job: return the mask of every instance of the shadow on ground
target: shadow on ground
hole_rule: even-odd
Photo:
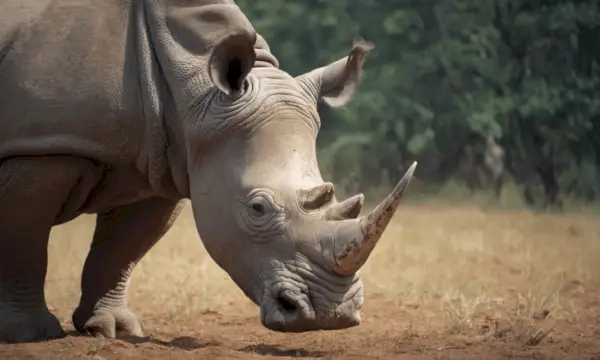
[[[320,358],[325,356],[327,354],[325,352],[317,351],[310,351],[300,348],[296,349],[292,349],[282,350],[275,346],[268,345],[262,344],[257,344],[246,346],[238,351],[249,353],[255,353],[261,355],[265,355],[281,357],[293,357],[316,358]]]
[[[181,349],[182,350],[192,350],[204,348],[213,345],[221,345],[208,342],[201,342],[193,337],[185,336],[177,337],[169,341],[162,340],[151,337],[120,336],[119,336],[117,336],[117,340],[123,341],[133,345],[147,344],[151,344]],[[65,336],[71,337],[88,338],[93,337],[93,335],[83,334],[77,331],[68,331]],[[95,336],[98,338],[102,338],[102,336]]]

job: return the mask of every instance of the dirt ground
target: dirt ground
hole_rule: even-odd
[[[366,296],[362,325],[346,330],[293,334],[275,333],[261,327],[257,309],[206,254],[195,232],[188,208],[167,237],[153,249],[135,270],[131,291],[131,307],[140,316],[147,337],[110,340],[77,335],[73,330],[69,315],[78,301],[80,274],[92,231],[93,217],[85,217],[54,230],[50,247],[50,261],[46,292],[49,305],[69,333],[66,338],[43,343],[0,345],[0,359],[255,359],[270,358],[386,359],[600,359],[600,224],[597,217],[588,214],[570,215],[535,214],[528,212],[486,212],[474,207],[406,205],[396,216],[393,224],[361,272],[365,287]]]

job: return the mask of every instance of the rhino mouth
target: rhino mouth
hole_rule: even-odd
[[[272,331],[296,333],[309,331],[342,329],[357,326],[360,322],[360,310],[362,306],[362,283],[357,279],[341,279],[326,273],[324,269],[314,266],[296,266],[293,271],[284,265],[284,270],[280,268],[270,281],[264,281],[257,303],[260,308],[260,314],[261,324]],[[309,272],[306,268],[313,268]]]

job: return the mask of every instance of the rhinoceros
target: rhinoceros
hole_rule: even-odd
[[[80,300],[71,318],[77,331],[112,338],[119,333],[142,337],[143,330],[136,315],[128,308],[127,293],[133,268],[174,223],[185,202],[190,201],[198,233],[209,255],[259,308],[261,325],[276,332],[300,332],[349,328],[360,324],[364,295],[359,272],[390,221],[415,170],[416,161],[381,204],[361,216],[364,199],[362,193],[338,202],[332,183],[323,181],[316,158],[316,139],[321,123],[316,104],[321,100],[333,108],[344,106],[353,96],[361,78],[364,59],[375,46],[366,40],[355,41],[344,58],[294,77],[283,71],[268,45],[233,0],[1,0],[0,11],[0,342],[20,342],[56,338],[66,335],[56,317],[48,310],[44,294],[49,234],[53,226],[64,224],[83,214],[97,214],[95,230],[82,274]]]

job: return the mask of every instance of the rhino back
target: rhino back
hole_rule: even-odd
[[[145,127],[141,113],[137,75],[137,60],[130,27],[130,0],[4,0],[0,6],[0,92],[0,159],[10,156],[41,154],[73,154],[97,159],[109,163],[130,162],[143,144],[134,137],[144,135]]]

